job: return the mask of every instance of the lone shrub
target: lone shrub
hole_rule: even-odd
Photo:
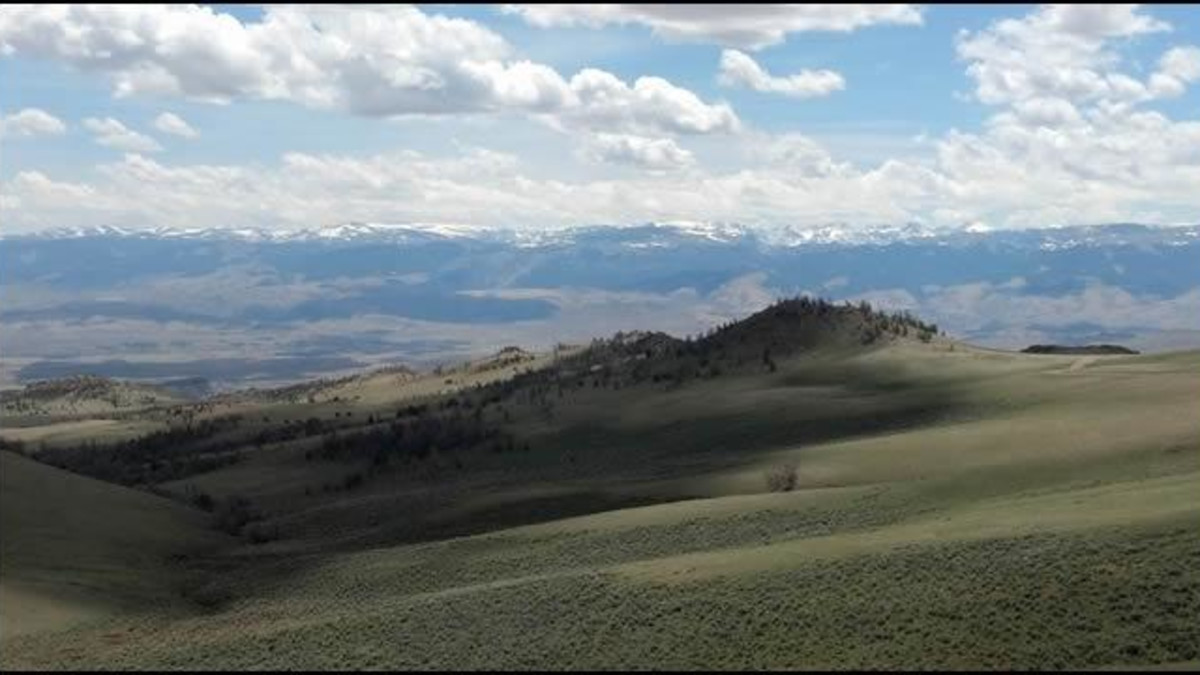
[[[209,494],[194,489],[189,495],[189,499],[193,505],[207,512],[212,512],[216,506],[215,501]]]
[[[775,467],[766,472],[765,476],[768,489],[773,492],[789,492],[794,490],[798,483],[798,474],[796,464],[791,462]]]

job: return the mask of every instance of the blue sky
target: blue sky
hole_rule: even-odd
[[[6,231],[75,225],[315,227],[351,220],[430,221],[522,227],[680,219],[797,225],[918,221],[946,227],[1015,227],[1128,220],[1182,224],[1200,217],[1200,36],[1198,6],[899,6],[894,10],[772,7],[758,18],[735,6],[681,7],[666,13],[621,5],[533,10],[467,5],[312,10],[218,5],[211,7],[6,8],[0,20],[0,193]],[[162,114],[174,114],[195,132],[190,138],[163,129]],[[604,71],[591,85],[575,77],[584,71]],[[642,77],[662,78],[665,84],[640,86]]]

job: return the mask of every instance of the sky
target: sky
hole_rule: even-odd
[[[1103,223],[1196,224],[1200,211],[1200,6],[1136,5],[583,5],[229,6],[223,5],[5,6],[0,11],[0,233],[80,226],[313,229],[352,221],[434,223],[523,228],[677,221],[730,222],[765,227],[919,223],[938,228],[1014,228]]]

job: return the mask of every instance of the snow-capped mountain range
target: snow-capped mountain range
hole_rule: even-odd
[[[809,293],[835,300],[867,299],[892,309],[906,309],[980,344],[1023,347],[1035,343],[1113,342],[1146,349],[1200,345],[1200,225],[1161,227],[1128,224],[1019,230],[939,229],[920,224],[765,228],[734,223],[671,221],[622,226],[602,225],[547,230],[483,228],[443,223],[352,223],[295,231],[219,228],[194,229],[64,228],[31,235],[8,235],[0,245],[0,339],[9,363],[16,357],[31,362],[21,377],[41,377],[68,367],[54,359],[106,356],[119,362],[100,374],[151,372],[173,377],[238,377],[244,367],[221,357],[202,367],[188,360],[192,354],[243,354],[249,344],[283,371],[343,367],[352,358],[436,359],[476,345],[482,350],[546,339],[588,339],[622,330],[672,330],[680,334],[707,327],[722,317],[743,316],[770,298]],[[164,371],[159,359],[185,357],[185,361]]]
[[[166,228],[137,229],[114,226],[56,228],[33,234],[0,235],[10,239],[48,239],[123,238],[264,242],[342,242],[403,244],[434,241],[485,242],[527,248],[560,247],[584,241],[610,241],[623,243],[631,248],[658,248],[681,244],[744,244],[783,248],[810,246],[854,246],[917,242],[933,244],[978,243],[989,241],[1036,246],[1044,250],[1057,250],[1083,246],[1120,245],[1151,243],[1162,245],[1182,245],[1200,240],[1200,225],[1174,226],[1150,226],[1131,224],[1053,227],[1017,230],[992,229],[978,224],[962,229],[936,228],[914,222],[900,225],[856,226],[833,224],[817,227],[780,226],[758,227],[734,223],[687,221],[666,221],[632,225],[596,225],[551,229],[489,228],[459,224],[423,223],[374,223],[350,222],[333,226],[288,230],[257,228]]]

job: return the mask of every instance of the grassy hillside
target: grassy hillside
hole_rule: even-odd
[[[0,453],[0,637],[59,630],[79,624],[92,625],[111,617],[148,609],[168,608],[183,603],[178,593],[187,576],[173,557],[228,545],[226,538],[209,530],[203,514],[160,497],[70,474],[9,452]]]
[[[1064,668],[1194,664],[1200,656],[1200,483],[1199,352],[1130,356],[1025,355],[980,349],[945,339],[914,319],[792,302],[689,342],[658,334],[628,334],[565,353],[520,360],[506,376],[489,380],[410,388],[424,376],[364,390],[366,396],[241,407],[239,423],[169,446],[133,447],[145,457],[175,456],[170,481],[128,466],[119,454],[102,463],[81,452],[52,457],[81,471],[112,470],[129,481],[154,481],[183,501],[206,495],[216,520],[232,504],[248,504],[255,517],[231,529],[240,539],[208,562],[222,571],[192,582],[204,608],[135,606],[88,625],[5,637],[0,661],[5,667],[604,668]],[[232,445],[238,459],[210,469],[199,461]],[[460,368],[455,373],[495,373],[493,368]],[[295,431],[256,441],[284,427]]]

